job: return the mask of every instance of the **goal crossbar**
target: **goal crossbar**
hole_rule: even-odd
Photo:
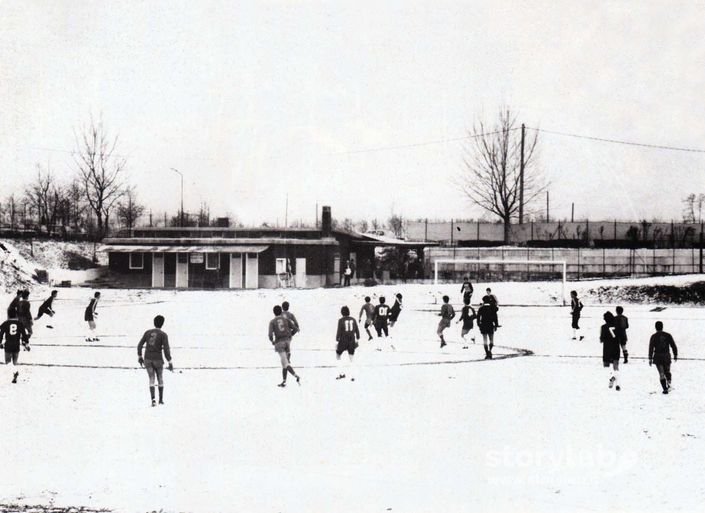
[[[535,265],[560,265],[562,269],[561,298],[564,305],[566,304],[565,292],[566,286],[567,267],[565,260],[538,260],[516,259],[436,259],[434,262],[434,284],[438,285],[439,264],[490,264]]]

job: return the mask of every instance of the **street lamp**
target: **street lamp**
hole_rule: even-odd
[[[181,200],[180,221],[180,227],[183,227],[183,221],[184,221],[183,217],[184,213],[183,200],[183,174],[178,170],[174,168],[169,168],[173,171],[179,174],[181,179]]]

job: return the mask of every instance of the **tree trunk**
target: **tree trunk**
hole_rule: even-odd
[[[504,225],[504,244],[507,245],[510,243],[510,232],[511,220],[508,216],[503,219]]]

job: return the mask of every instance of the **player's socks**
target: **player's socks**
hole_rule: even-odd
[[[613,388],[614,384],[616,379],[614,375],[610,377],[609,384],[609,388]]]
[[[283,381],[286,382],[287,377],[288,367],[282,369],[282,373]]]
[[[164,388],[163,386],[159,386],[158,388],[159,398],[159,404],[164,404],[163,401],[163,394]]]
[[[623,363],[626,364],[628,363],[628,351],[625,349],[623,352],[624,356],[624,360]]]
[[[442,348],[447,345],[444,339],[444,336],[442,335],[440,335],[441,343],[440,347]]]
[[[17,383],[17,381],[19,373],[17,370],[13,375],[12,383],[15,384]]]
[[[150,385],[149,388],[150,392],[150,396],[153,403],[154,403],[155,399],[155,386]]]
[[[662,386],[663,392],[665,394],[669,393],[668,392],[668,384],[666,379],[661,379],[660,382]]]

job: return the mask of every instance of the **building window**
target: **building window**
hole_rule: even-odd
[[[286,258],[276,258],[276,273],[279,274],[283,274],[287,272]]]
[[[219,258],[220,254],[218,253],[207,253],[206,256],[206,269],[209,270],[214,270],[219,268]]]
[[[144,253],[129,253],[129,269],[144,269]]]

